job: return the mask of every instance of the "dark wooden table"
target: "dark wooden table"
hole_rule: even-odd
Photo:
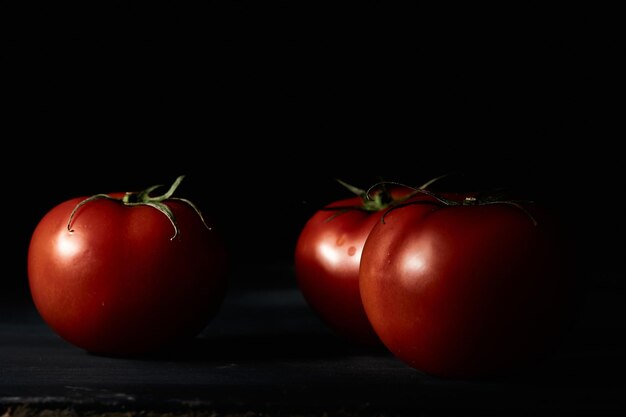
[[[444,380],[429,376],[407,366],[383,349],[356,347],[335,336],[313,315],[292,282],[291,269],[266,269],[263,274],[283,274],[283,285],[264,285],[262,278],[254,285],[235,286],[229,294],[218,316],[193,343],[173,353],[156,358],[129,359],[95,356],[70,345],[53,333],[42,321],[28,298],[15,297],[4,302],[0,310],[0,414],[22,407],[38,410],[73,410],[95,412],[209,412],[218,414],[247,413],[269,415],[381,415],[416,416],[470,415],[493,416],[589,416],[626,415],[626,345],[621,336],[625,328],[615,317],[626,317],[620,293],[597,291],[590,294],[584,316],[565,346],[546,366],[503,379],[482,381]]]

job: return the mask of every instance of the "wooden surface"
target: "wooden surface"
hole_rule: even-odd
[[[160,358],[129,359],[94,356],[66,343],[45,325],[27,299],[5,302],[0,313],[0,415],[57,410],[68,412],[189,413],[268,415],[490,415],[494,416],[573,415],[626,415],[626,386],[622,377],[626,369],[626,346],[619,334],[625,327],[605,318],[624,315],[620,294],[597,291],[590,295],[584,317],[566,346],[546,366],[503,379],[482,381],[444,380],[431,377],[407,366],[383,349],[361,348],[337,338],[312,314],[297,289],[288,285],[264,288],[260,285],[231,290],[219,315],[193,343]],[[281,270],[288,282],[291,270]],[[264,274],[277,274],[267,269]]]

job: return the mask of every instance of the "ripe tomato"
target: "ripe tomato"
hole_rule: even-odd
[[[372,194],[344,183],[356,196],[332,202],[312,215],[301,230],[295,249],[295,272],[300,290],[311,308],[324,322],[338,334],[352,341],[366,345],[379,345],[380,341],[370,325],[362,305],[359,289],[359,266],[364,243],[373,226],[380,221],[383,213],[386,208],[400,201],[413,190],[397,187],[388,190],[378,189]]]
[[[574,312],[577,283],[572,254],[555,217],[535,204],[528,204],[467,199],[435,199],[425,196],[387,212],[383,219],[374,226],[364,245],[360,267],[360,292],[366,314],[379,337],[390,351],[410,366],[436,376],[457,378],[491,376],[518,370],[524,365],[536,363],[555,347],[567,329]]]
[[[33,233],[28,251],[28,278],[34,304],[45,322],[65,340],[92,353],[107,355],[136,355],[157,351],[195,336],[218,311],[227,290],[228,261],[226,248],[221,236],[206,223],[199,210],[188,200],[171,197],[184,177],[180,176],[165,195],[153,197],[149,194],[157,187],[151,187],[140,193],[99,194],[90,198],[74,198],[57,205],[40,220]]]

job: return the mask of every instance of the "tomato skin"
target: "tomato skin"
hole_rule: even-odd
[[[502,203],[470,206],[456,205],[440,207],[433,204],[416,204],[404,206],[387,213],[383,221],[373,228],[364,246],[360,268],[360,291],[366,313],[377,334],[390,351],[410,366],[436,376],[448,378],[469,378],[495,375],[509,372],[540,360],[556,345],[568,327],[575,307],[577,283],[570,251],[551,218],[541,211],[529,207],[530,213],[512,205]]]
[[[164,214],[149,206],[126,206],[118,201],[98,199],[83,205],[76,213],[68,230],[69,213],[85,198],[76,198],[62,203],[50,210],[40,221],[33,232],[28,252],[28,273],[30,290],[35,306],[45,322],[65,340],[92,353],[110,355],[138,355],[159,350],[195,336],[218,311],[227,290],[228,254],[220,236],[206,228],[193,208],[182,201],[166,200],[176,219],[180,232],[175,239],[173,225]]]
[[[363,202],[361,197],[353,197],[331,202],[325,209],[316,211],[303,227],[296,243],[294,263],[298,286],[309,305],[322,321],[340,335],[353,342],[365,345],[380,346],[380,340],[372,328],[363,308],[359,288],[359,267],[363,246],[368,235],[376,223],[380,222],[384,209],[369,211],[353,209],[342,212],[327,209],[341,207],[361,207]],[[392,200],[398,200],[410,193],[410,189],[395,188],[389,190]]]
[[[379,341],[368,320],[362,305],[359,292],[358,271],[363,245],[371,229],[380,219],[380,214],[355,210],[340,214],[329,221],[329,217],[338,214],[333,211],[318,211],[308,221],[302,230],[296,245],[295,258],[295,270],[299,288],[310,306],[329,327],[339,334],[359,343],[376,345]],[[330,205],[360,205],[360,197],[347,199]]]

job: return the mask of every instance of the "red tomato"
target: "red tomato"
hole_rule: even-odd
[[[390,211],[373,228],[364,246],[360,268],[360,292],[365,311],[378,336],[390,351],[410,366],[439,377],[459,378],[489,376],[509,372],[540,360],[555,347],[570,323],[576,299],[576,281],[572,253],[554,218],[534,204],[482,203],[473,199],[439,202],[428,197],[418,198],[431,203],[408,204]]]
[[[153,197],[149,194],[155,186],[141,193],[100,194],[89,199],[75,198],[53,207],[40,221],[33,232],[28,252],[28,278],[34,304],[45,322],[65,340],[92,353],[108,355],[134,355],[157,351],[195,336],[217,312],[226,293],[228,268],[227,251],[222,239],[204,220],[192,202],[170,196],[184,177],[180,176],[164,196]]]
[[[313,214],[301,230],[295,249],[295,272],[300,290],[313,311],[331,328],[340,335],[352,341],[368,345],[379,345],[380,341],[373,330],[363,308],[359,291],[359,267],[363,246],[368,235],[375,224],[380,222],[382,214],[386,208],[400,200],[413,190],[398,187],[387,191],[379,190],[369,196],[365,191],[348,186],[358,196],[335,201]]]

